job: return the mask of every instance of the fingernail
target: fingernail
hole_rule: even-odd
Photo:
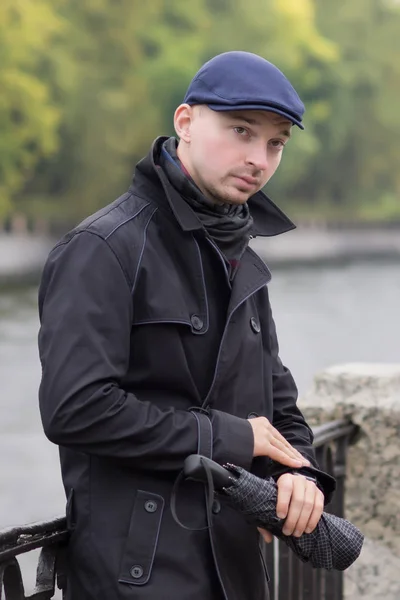
[[[312,530],[310,530],[312,529],[307,527],[305,530],[306,535],[307,534],[310,534]]]
[[[277,512],[277,516],[280,520],[281,519],[285,518],[285,514],[281,511]]]
[[[285,528],[283,528],[282,533],[286,536],[290,535],[289,534],[289,530]]]
[[[293,535],[295,536],[293,537],[300,537],[301,535],[302,534],[298,531],[295,531]]]

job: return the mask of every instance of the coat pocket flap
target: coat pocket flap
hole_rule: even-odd
[[[150,577],[157,545],[159,533],[164,507],[164,499],[159,495],[141,490],[138,490],[131,518],[128,536],[120,570],[119,582],[134,585],[142,585],[147,583]]]

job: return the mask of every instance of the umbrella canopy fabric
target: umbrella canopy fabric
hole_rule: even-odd
[[[282,531],[285,520],[277,518],[276,509],[278,491],[276,482],[271,478],[262,479],[235,465],[225,465],[226,469],[231,473],[230,485],[223,487],[224,493],[228,495],[232,505],[244,515],[246,519],[258,526],[266,529],[274,535],[285,542],[296,555],[304,562],[309,562],[314,568],[345,570],[359,557],[363,543],[364,537],[357,527],[343,518],[324,512],[315,530],[309,534],[304,534],[298,538],[291,536],[285,536]]]

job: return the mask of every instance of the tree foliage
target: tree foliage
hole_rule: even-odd
[[[306,105],[305,132],[297,131],[285,152],[284,162],[268,188],[276,200],[296,213],[320,214],[340,218],[394,216],[400,214],[397,136],[400,124],[397,98],[400,92],[400,7],[394,0],[215,0],[49,0],[1,0],[0,13],[0,215],[15,210],[75,221],[108,202],[126,189],[135,164],[157,135],[173,133],[172,118],[175,107],[180,103],[190,79],[205,60],[220,52],[237,48],[258,53],[277,64],[292,81]]]
[[[11,200],[29,181],[39,160],[50,155],[57,150],[58,144],[57,130],[60,118],[60,111],[51,96],[49,82],[41,76],[52,40],[62,32],[62,21],[53,9],[52,5],[44,0],[3,0],[0,4],[0,55],[1,59],[0,78],[0,214],[10,207]]]

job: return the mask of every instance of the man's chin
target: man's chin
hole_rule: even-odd
[[[230,195],[230,203],[233,204],[245,204],[251,196],[253,194],[249,194],[248,190],[246,190],[246,191],[237,189],[232,191]]]
[[[249,198],[252,194],[249,194],[248,190],[244,191],[239,189],[235,187],[235,188],[221,190],[217,197],[214,190],[213,198],[219,203],[226,204],[238,205],[242,205],[246,203]]]

